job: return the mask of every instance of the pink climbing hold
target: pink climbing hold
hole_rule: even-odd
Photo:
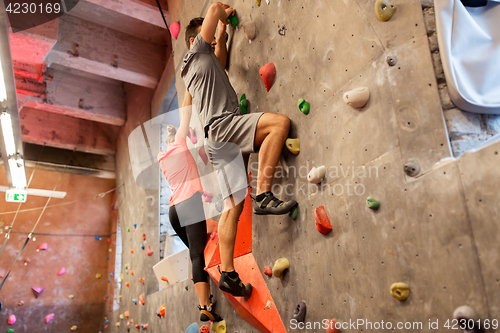
[[[62,267],[57,274],[59,276],[63,275],[64,273],[65,275],[66,269],[65,271],[65,267]]]
[[[329,234],[332,230],[332,228],[329,219],[325,210],[324,206],[320,206],[315,209],[315,210],[314,214],[316,222],[316,227],[319,232],[324,235]]]
[[[48,324],[54,317],[54,313],[52,313],[48,315],[45,317],[45,323]]]
[[[38,251],[46,250],[48,249],[48,245],[47,243],[43,243],[38,247]]]
[[[204,203],[205,202],[212,202],[213,194],[206,192],[205,191],[202,195]]]
[[[210,238],[212,240],[214,240],[217,236],[218,235],[217,232],[215,232],[215,231],[211,233]]]
[[[147,255],[150,256],[153,254],[153,251],[151,251],[150,246],[149,244],[147,247]]]
[[[276,70],[275,65],[272,63],[268,63],[260,68],[259,73],[268,93],[273,84],[275,78]]]
[[[178,21],[175,21],[171,23],[169,29],[171,34],[173,38],[177,40],[180,30],[180,25]]]
[[[10,325],[13,325],[16,321],[17,320],[15,316],[16,315],[12,315],[8,317],[8,321],[6,322]]]
[[[273,274],[272,270],[270,266],[265,266],[263,271],[265,275],[268,275],[266,276],[271,277]]]
[[[189,129],[188,136],[191,142],[195,145],[197,142],[197,138],[194,130],[190,127]]]
[[[208,158],[205,151],[205,146],[202,146],[199,151],[199,154],[205,165],[207,165],[208,161]]]
[[[33,295],[34,293],[35,298],[38,298],[41,293],[42,293],[45,288],[43,287],[32,287]]]

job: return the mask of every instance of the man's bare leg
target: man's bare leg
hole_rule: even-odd
[[[258,121],[254,143],[256,147],[260,146],[259,157],[259,164],[257,182],[257,195],[265,192],[270,191],[275,169],[279,159],[283,146],[288,135],[290,125],[290,121],[288,117],[280,114],[264,113]]]
[[[233,259],[234,255],[234,246],[237,229],[237,223],[243,209],[244,201],[240,199],[242,194],[238,193],[233,197],[232,195],[224,200],[225,207],[233,207],[223,213],[220,219],[218,228],[220,245],[221,265],[221,270],[228,272],[234,271]]]

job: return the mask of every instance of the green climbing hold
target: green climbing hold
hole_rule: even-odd
[[[128,226],[127,231],[128,232],[130,232],[130,228]]]
[[[366,202],[367,206],[371,209],[376,210],[378,210],[380,206],[380,202],[376,200],[372,197],[367,197]]]
[[[247,114],[248,103],[248,99],[247,101],[245,94],[241,94],[243,95],[240,97],[239,105],[241,110],[243,114]]]
[[[234,13],[234,12],[229,15],[231,16],[228,16],[227,21],[228,22],[229,22],[232,27],[236,27],[238,25],[238,21]]]
[[[377,0],[375,4],[375,12],[378,18],[383,21],[388,21],[392,16],[396,10],[396,6],[387,0]]]
[[[302,98],[300,98],[297,103],[300,110],[300,111],[306,115],[309,113],[310,107],[309,103]]]
[[[297,220],[296,219],[298,215],[298,209],[296,206],[292,211],[290,211],[289,215],[293,220]]]
[[[13,329],[10,329],[6,332],[9,333],[13,333],[14,332]]]

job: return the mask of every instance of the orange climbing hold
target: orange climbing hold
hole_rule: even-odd
[[[262,80],[266,88],[267,92],[270,90],[273,84],[275,78],[276,70],[275,65],[272,63],[268,63],[260,68],[259,73]]]
[[[148,245],[147,250],[147,255],[150,256],[154,253],[153,252],[150,248],[150,245]]]
[[[168,281],[167,277],[163,276],[161,276],[161,280],[162,280],[168,283]]]
[[[324,327],[327,333],[338,333],[338,331],[336,327],[336,321],[333,319],[331,319],[326,322],[328,323],[325,323],[325,327]]]
[[[209,325],[204,325],[200,327],[199,332],[200,333],[208,333],[210,332],[210,328]]]
[[[133,255],[134,251],[133,249],[132,249],[130,249],[130,253],[132,253]]]
[[[145,282],[146,281],[142,278],[139,278],[139,282],[144,284]]]
[[[273,275],[272,270],[270,266],[265,266],[263,272],[263,273],[269,277],[271,277]]]
[[[144,299],[144,295],[142,294],[140,294],[139,299],[141,304],[144,305],[145,303]]]
[[[124,314],[125,317],[128,318],[129,318],[129,311],[125,311]]]
[[[137,325],[136,323],[135,328],[140,329],[140,325],[138,323]]]
[[[130,272],[131,275],[134,275],[134,271],[132,269]]]
[[[130,285],[129,281],[128,283],[127,281],[125,284],[126,287],[129,287]]]
[[[146,240],[146,236],[143,232],[142,237],[145,242]]]
[[[165,305],[161,304],[163,305],[160,306],[159,313],[162,317],[165,317]]]
[[[315,209],[315,210],[314,214],[316,223],[316,227],[319,232],[324,235],[329,234],[332,230],[332,228],[329,219],[325,210],[324,206],[320,206]]]
[[[141,326],[144,328],[142,329],[147,330],[148,328],[148,324],[145,324]]]

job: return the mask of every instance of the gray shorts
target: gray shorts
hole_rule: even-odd
[[[223,198],[227,197],[249,187],[248,181],[247,168],[249,154],[255,152],[254,141],[258,121],[263,113],[253,113],[251,114],[236,114],[216,120],[210,127],[208,131],[208,146],[209,156],[213,164],[217,177]]]

